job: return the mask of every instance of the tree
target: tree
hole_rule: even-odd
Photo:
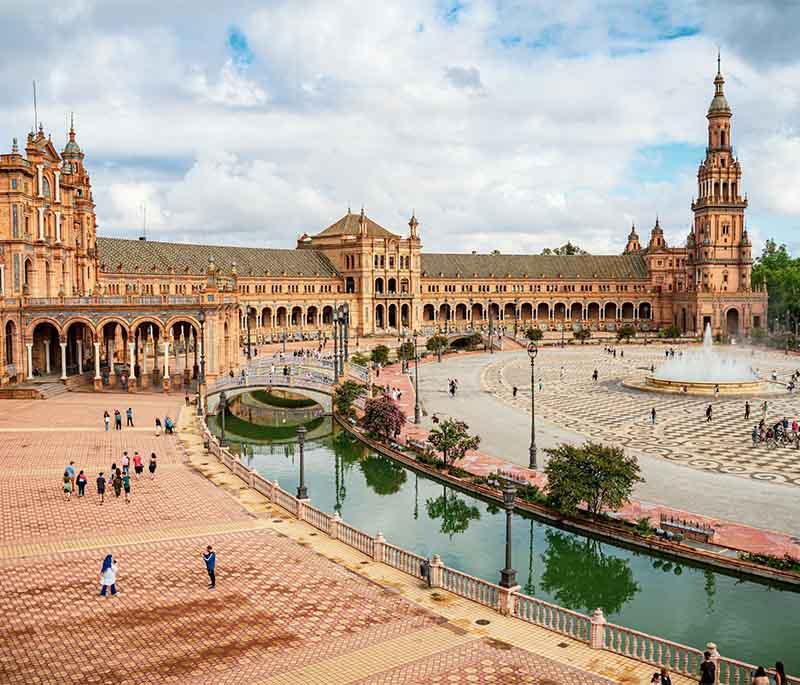
[[[364,367],[368,365],[370,361],[370,357],[365,353],[359,352],[350,355],[350,362],[353,364]]]
[[[388,362],[390,350],[387,346],[383,345],[379,345],[372,349],[370,359],[375,364],[379,364],[384,367]]]
[[[391,495],[399,491],[406,480],[407,476],[406,468],[387,457],[376,456],[374,454],[359,462],[359,466],[365,478],[367,484],[377,495]]]
[[[395,401],[386,395],[366,400],[364,415],[361,421],[363,426],[370,434],[383,437],[387,442],[399,434],[406,420],[405,416]]]
[[[448,339],[444,336],[436,334],[429,338],[426,343],[426,348],[430,351],[435,352],[438,356],[439,361],[441,362],[442,353],[449,345]]]
[[[783,322],[787,314],[796,320],[800,315],[800,259],[791,257],[785,244],[778,246],[774,240],[770,239],[766,243],[761,255],[757,258],[751,274],[751,282],[754,288],[766,284],[769,292],[768,315],[770,323],[777,318]]]
[[[635,337],[636,333],[635,327],[631,324],[624,324],[618,329],[617,334],[617,341],[629,340]]]
[[[583,502],[591,514],[598,515],[606,508],[615,511],[629,500],[634,484],[643,481],[637,459],[633,456],[626,456],[622,448],[609,446],[587,441],[583,446],[576,446],[563,443],[555,448],[546,450],[550,459],[545,469],[548,479],[547,490],[548,496],[555,506],[566,513],[574,513]]]
[[[449,418],[442,421],[429,432],[428,440],[435,450],[441,453],[445,464],[451,464],[465,455],[467,451],[477,449],[480,443],[480,436],[470,436],[468,432],[468,426],[465,422]]]
[[[546,248],[542,251],[541,255],[571,256],[569,255],[586,255],[590,254],[577,246],[572,244],[570,241],[565,244],[556,248]]]
[[[583,345],[591,336],[591,330],[587,328],[581,328],[574,331],[572,336],[577,340],[579,340]]]
[[[658,332],[658,337],[663,338],[679,338],[681,335],[681,331],[678,326],[673,324],[668,327],[663,328]]]
[[[353,405],[358,398],[366,394],[367,389],[365,385],[360,384],[351,380],[347,380],[335,388],[333,402],[338,414],[345,418],[349,418],[355,416],[355,409]]]
[[[414,359],[415,353],[414,343],[406,341],[402,343],[397,349],[397,359],[404,361],[409,361]]]
[[[532,341],[537,341],[541,340],[543,336],[543,332],[537,327],[532,327],[527,329],[525,333],[526,338]]]

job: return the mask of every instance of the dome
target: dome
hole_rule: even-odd
[[[72,137],[67,143],[63,151],[64,154],[81,154],[81,150],[79,146]]]

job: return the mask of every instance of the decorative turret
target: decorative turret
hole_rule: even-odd
[[[417,238],[417,228],[419,224],[415,216],[415,212],[412,210],[412,216],[408,223],[410,230],[410,238]]]
[[[364,236],[368,236],[368,228],[366,219],[365,212],[363,205],[362,206],[358,224],[359,226],[359,235]]]
[[[69,135],[69,139],[63,151],[62,155],[65,159],[75,157],[83,158],[83,156],[80,148],[76,141],[76,137],[74,127],[74,117],[71,116]]]
[[[663,249],[667,247],[664,237],[663,230],[661,229],[659,220],[657,216],[655,224],[651,232],[648,249],[652,251],[654,250]]]
[[[19,152],[18,145],[18,141],[16,137],[15,136],[12,140],[12,145],[11,154],[18,154]]]
[[[624,252],[626,254],[637,253],[641,251],[641,247],[638,234],[635,229],[635,225],[632,224],[630,233],[629,233],[626,246]]]

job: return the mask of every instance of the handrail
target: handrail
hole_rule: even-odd
[[[499,599],[501,588],[497,585],[445,566],[442,570],[442,587],[450,591],[496,610],[500,610]]]
[[[603,645],[606,650],[660,667],[665,666],[674,672],[688,676],[694,676],[699,673],[699,667],[703,659],[703,651],[644,633],[630,628],[608,623],[605,627]],[[726,683],[720,679],[720,684]]]
[[[526,595],[516,595],[512,611],[513,615],[523,620],[543,627],[549,630],[563,634],[581,642],[590,643],[591,620],[587,615]]]
[[[371,557],[374,553],[374,539],[366,533],[344,522],[339,523],[338,537],[341,541]]]

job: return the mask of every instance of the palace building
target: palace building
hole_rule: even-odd
[[[732,150],[731,111],[723,91],[724,79],[718,68],[709,110],[706,156],[698,170],[697,198],[692,201],[693,223],[684,246],[668,246],[658,219],[644,244],[632,226],[622,255],[521,255],[424,253],[415,215],[401,232],[385,228],[361,211],[348,213],[322,231],[300,236],[295,249],[240,248],[98,237],[90,178],[73,126],[60,154],[41,127],[29,134],[23,153],[15,140],[10,154],[0,155],[0,385],[48,379],[65,383],[123,384],[131,390],[158,384],[167,389],[192,382],[202,358],[209,378],[238,367],[238,349],[246,330],[254,341],[315,340],[329,336],[335,309],[345,302],[349,306],[351,336],[430,334],[439,331],[455,337],[476,332],[513,335],[526,329],[614,331],[625,323],[647,332],[675,325],[685,334],[699,334],[709,322],[714,332],[742,336],[766,324],[767,292],[751,288],[752,253],[744,218],[747,201],[741,190],[742,169]]]

